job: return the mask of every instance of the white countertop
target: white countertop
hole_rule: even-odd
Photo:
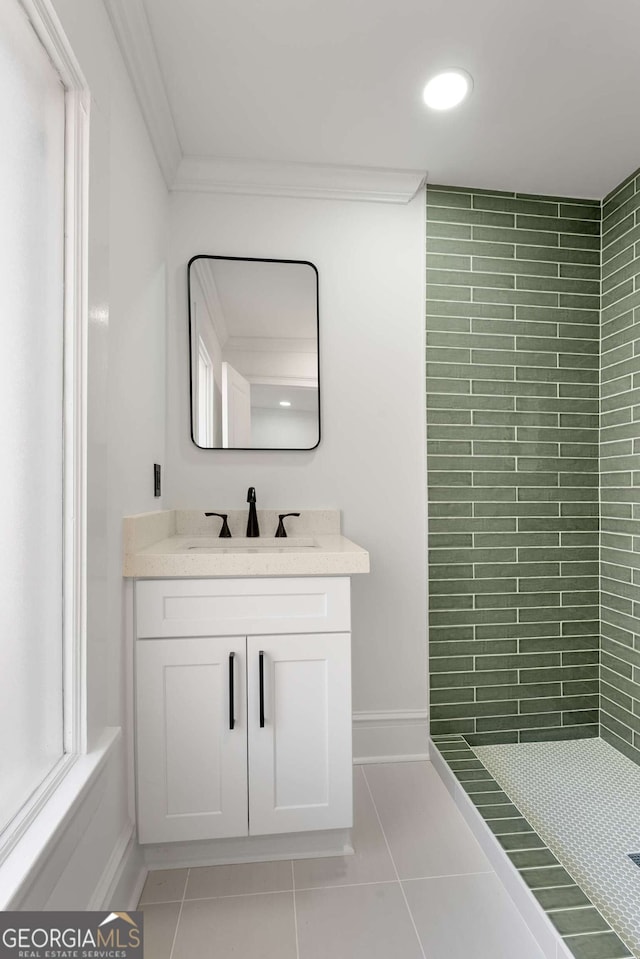
[[[275,539],[271,536],[246,539],[241,537],[219,538],[208,529],[204,536],[200,528],[192,533],[193,523],[181,522],[180,517],[188,517],[188,513],[171,511],[125,518],[125,549],[123,574],[127,577],[148,578],[347,575],[369,573],[369,553],[339,533],[314,531],[313,511],[304,511],[298,524],[291,524],[291,531],[287,539]],[[327,522],[318,522],[318,527],[327,529]],[[329,511],[318,511],[319,515],[327,516]],[[154,532],[162,535],[153,542]],[[202,516],[201,512],[193,511],[196,517]],[[187,528],[178,531],[177,524]]]

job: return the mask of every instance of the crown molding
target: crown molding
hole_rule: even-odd
[[[182,192],[210,192],[215,193],[365,201],[406,204],[411,200],[426,181],[426,171],[298,163],[277,163],[273,162],[186,156],[182,158],[171,190]]]
[[[280,376],[269,376],[257,374],[248,374],[244,373],[242,374],[249,383],[259,385],[311,389],[318,390],[318,383],[317,379],[310,378],[279,375]]]
[[[143,0],[103,0],[143,114],[154,149],[168,189],[181,192],[199,192],[364,201],[407,204],[426,182],[426,171],[302,163],[283,163],[242,159],[189,156],[183,155]]]
[[[307,354],[317,354],[317,340],[313,338],[285,337],[280,338],[272,337],[232,336],[227,341],[226,346],[227,350],[242,352],[257,352]]]
[[[157,54],[145,9],[143,0],[103,0],[143,114],[158,161],[168,188],[172,186],[182,159],[182,152],[163,79]]]

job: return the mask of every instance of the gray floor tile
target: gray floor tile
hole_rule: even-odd
[[[427,959],[470,959],[543,959],[543,955],[513,903],[495,875],[477,875],[406,881],[403,886]]]
[[[217,898],[222,896],[252,894],[271,892],[290,891],[293,887],[291,860],[280,861],[245,863],[241,864],[192,868],[189,875],[185,897],[187,899]]]
[[[299,959],[393,959],[424,959],[399,883],[395,882],[328,889],[315,889],[296,893]]]
[[[358,883],[385,881],[392,881],[397,878],[361,767],[356,767],[354,771],[354,817],[353,844],[355,852],[353,856],[322,858],[294,861],[295,885],[296,889]]]
[[[178,901],[182,900],[189,869],[176,869],[174,870],[163,870],[149,872],[139,900],[140,904]]]
[[[400,879],[466,874],[491,871],[490,865],[437,773],[428,762],[373,765],[366,767],[365,772]]]
[[[143,914],[144,959],[170,959],[181,903],[177,902],[165,903],[141,906]]]
[[[296,944],[293,894],[289,892],[184,902],[182,909],[172,959],[241,959],[296,959]]]

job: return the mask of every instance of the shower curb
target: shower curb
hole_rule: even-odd
[[[577,890],[582,898],[578,908],[565,907],[545,910],[525,881],[521,870],[510,859],[505,846],[518,841],[518,836],[531,833],[536,851],[549,854],[556,862],[551,868],[562,868],[536,831],[519,811],[512,817],[484,817],[479,809],[480,797],[488,797],[492,791],[505,795],[493,777],[475,754],[463,735],[443,735],[430,738],[430,757],[433,765],[483,850],[543,953],[546,959],[633,959],[633,954],[623,942],[602,914],[570,876],[571,885],[565,884],[564,888]],[[598,931],[587,933],[561,935],[550,916],[566,916],[584,910],[594,910],[600,920]],[[499,822],[508,822],[517,827],[497,835],[489,824],[499,830]],[[474,782],[478,783],[479,791],[471,789]],[[511,852],[517,852],[517,845],[512,845]],[[457,763],[455,769],[449,763]]]

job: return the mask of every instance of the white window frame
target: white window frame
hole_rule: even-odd
[[[20,3],[59,76],[65,91],[64,224],[63,383],[63,554],[60,558],[63,568],[63,744],[64,754],[0,836],[0,863],[6,859],[81,755],[87,751],[86,652],[86,570],[87,452],[86,433],[87,411],[87,361],[88,193],[90,92],[81,70],[50,0],[14,0]]]

